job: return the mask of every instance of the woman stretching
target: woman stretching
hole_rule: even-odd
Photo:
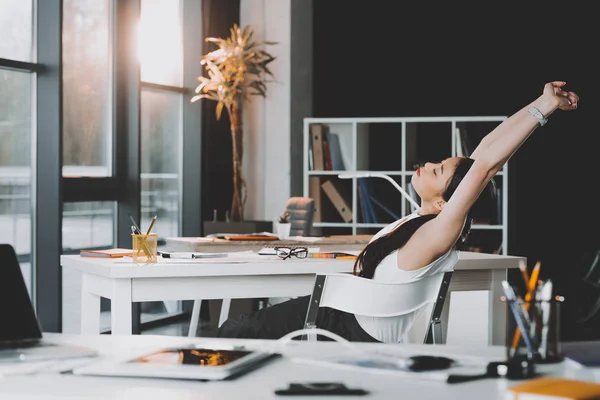
[[[545,84],[541,95],[500,124],[483,138],[470,157],[450,157],[438,163],[427,163],[414,174],[411,181],[421,200],[420,209],[381,229],[359,255],[354,266],[354,274],[368,279],[396,283],[412,282],[434,274],[452,271],[459,258],[459,251],[466,240],[472,223],[471,209],[490,181],[537,127],[544,124],[549,116],[557,109],[567,111],[576,109],[579,98],[576,93],[565,90],[563,81],[555,81]],[[219,328],[217,336],[222,337],[277,339],[293,331],[303,328],[310,296],[304,296],[256,311],[237,320],[229,319]],[[419,311],[396,317],[370,317],[350,314],[322,306],[317,317],[317,326],[337,334],[351,341],[378,341],[388,343],[401,343]]]

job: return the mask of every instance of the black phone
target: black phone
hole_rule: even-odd
[[[338,382],[292,382],[287,389],[277,389],[274,394],[281,395],[358,395],[365,395],[369,393],[368,391],[358,388],[348,388],[344,383]]]

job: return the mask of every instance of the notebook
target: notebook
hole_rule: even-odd
[[[96,250],[80,250],[80,256],[85,257],[99,257],[114,258],[118,258],[126,256],[132,256],[133,252],[132,249],[116,248],[110,248],[112,249]]]
[[[8,244],[0,244],[0,304],[4,306],[0,328],[0,363],[9,362],[37,361],[94,356],[96,352],[90,349],[68,345],[62,345],[46,342],[43,337],[38,319],[30,299],[16,254],[12,246]]]
[[[251,234],[241,234],[237,235],[227,235],[223,237],[227,240],[234,241],[274,241],[279,240],[279,237],[275,235],[252,234]]]
[[[550,400],[554,399],[559,400],[587,400],[600,399],[600,384],[596,383],[577,380],[553,377],[540,377],[511,387],[506,393],[505,400]]]

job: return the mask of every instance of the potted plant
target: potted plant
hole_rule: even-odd
[[[284,239],[289,237],[290,235],[291,225],[289,212],[288,214],[287,212],[280,216],[276,225],[276,232],[280,239]]]
[[[258,42],[253,41],[253,30],[247,25],[243,30],[236,24],[230,29],[231,35],[226,39],[210,37],[204,40],[215,43],[219,48],[202,56],[201,63],[207,71],[207,76],[198,77],[200,83],[195,91],[196,95],[192,97],[191,103],[203,98],[216,101],[216,118],[220,119],[223,109],[227,111],[230,121],[230,130],[232,137],[233,193],[230,214],[231,221],[244,221],[244,207],[246,200],[246,186],[242,171],[243,147],[242,106],[244,101],[249,100],[250,96],[256,95],[266,97],[268,77],[273,75],[268,66],[275,58],[265,50],[265,46],[277,43],[268,41]]]

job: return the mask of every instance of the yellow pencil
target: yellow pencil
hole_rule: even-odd
[[[150,258],[152,257],[152,253],[148,248],[146,244],[146,240],[148,235],[150,234],[157,219],[157,215],[155,215],[152,220],[150,225],[145,236],[147,237],[141,237],[140,250],[139,248],[136,257],[139,256],[139,253],[142,248],[146,254],[147,257]]]
[[[157,219],[157,216],[155,215],[152,220],[150,225],[147,231],[146,235],[149,235],[150,234]]]
[[[537,283],[541,266],[541,262],[538,260],[534,266],[531,276],[526,283],[527,291],[525,297],[525,302],[524,306],[526,311],[528,311],[530,306],[531,302]],[[512,348],[513,354],[517,347],[520,339],[520,329],[517,329],[514,335],[511,350]],[[525,276],[527,272],[525,269]]]
[[[535,288],[537,284],[538,279],[541,265],[541,262],[538,260],[535,265],[532,272],[529,282],[527,292],[526,299],[527,301],[531,300],[531,297]]]

